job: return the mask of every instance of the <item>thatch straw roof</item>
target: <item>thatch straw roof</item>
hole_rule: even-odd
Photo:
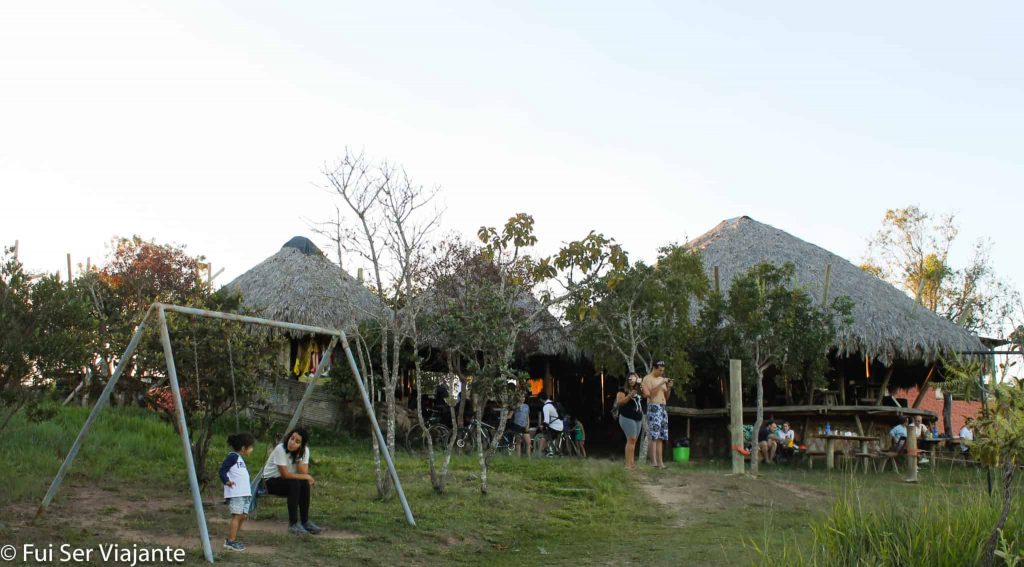
[[[984,349],[979,339],[957,325],[919,305],[906,294],[888,283],[863,271],[852,263],[824,249],[745,216],[725,221],[687,244],[688,248],[700,251],[709,278],[713,278],[714,267],[719,267],[720,288],[725,293],[734,277],[763,262],[781,265],[787,261],[795,264],[797,281],[816,297],[823,297],[826,266],[831,265],[829,297],[847,295],[854,301],[853,324],[849,332],[838,338],[836,345],[840,355],[866,355],[888,366],[898,359],[904,361],[934,362],[941,354],[955,351]]]
[[[515,302],[516,306],[525,313],[532,313],[539,309],[543,310],[531,323],[529,328],[521,332],[516,345],[516,352],[522,356],[543,355],[555,356],[563,354],[575,359],[581,354],[569,330],[562,325],[557,318],[541,306],[539,299],[527,292],[523,292]],[[442,350],[448,342],[439,329],[429,327],[421,330],[423,343]],[[428,315],[435,314],[440,309],[441,299],[436,296],[436,290],[426,290],[423,312]]]
[[[240,290],[245,305],[266,318],[301,324],[346,330],[375,313],[380,303],[369,290],[331,261],[306,237],[294,237],[276,253],[227,284],[227,288]]]
[[[530,328],[521,333],[519,341],[519,351],[528,354],[537,354],[555,356],[564,354],[574,359],[580,355],[577,345],[571,334],[570,330],[563,326],[559,320],[545,308],[533,321]],[[515,304],[529,313],[543,308],[539,300],[531,294],[524,294]]]

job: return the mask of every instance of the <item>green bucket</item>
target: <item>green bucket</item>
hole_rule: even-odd
[[[673,450],[673,455],[674,461],[679,462],[688,462],[690,454],[690,447],[674,447]]]

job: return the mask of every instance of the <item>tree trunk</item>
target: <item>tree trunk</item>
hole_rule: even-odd
[[[481,485],[481,493],[485,495],[488,494],[487,461],[485,450],[482,438],[483,403],[479,403],[479,397],[474,397],[474,412],[476,417],[475,434],[476,442],[475,442],[478,452],[479,463],[481,475],[480,477]]]
[[[424,434],[426,442],[428,465],[432,488],[439,494],[443,493],[443,486],[440,485],[436,470],[434,452],[433,440],[428,427],[423,416],[421,384],[421,366],[418,356],[415,362],[415,389],[417,413],[418,422]]]
[[[651,439],[649,430],[647,426],[647,420],[646,413],[644,413],[641,420],[640,442],[637,460],[638,458],[639,462],[647,462],[649,448]]]
[[[985,546],[981,564],[985,567],[989,567],[993,565],[994,555],[1000,536],[1001,531],[1004,527],[1011,508],[1012,487],[1013,475],[1017,466],[1011,461],[1007,461],[1003,466],[1003,500],[1001,514]]]
[[[752,449],[750,474],[757,477],[759,469],[758,462],[759,448],[758,436],[763,420],[763,370],[759,365],[755,367],[757,376],[756,389],[756,417],[752,432]]]

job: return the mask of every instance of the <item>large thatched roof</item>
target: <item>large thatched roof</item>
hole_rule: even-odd
[[[370,291],[332,262],[310,241],[303,237],[294,237],[276,253],[227,284],[227,288],[240,290],[246,306],[267,318],[301,324],[331,328],[349,329],[357,322],[376,312],[379,302]]]
[[[861,353],[890,366],[895,360],[932,363],[943,353],[966,350],[982,350],[983,346],[978,338],[955,324],[919,305],[904,293],[890,284],[865,272],[850,262],[824,249],[745,216],[725,221],[686,245],[691,249],[700,251],[709,278],[713,277],[714,268],[718,266],[721,290],[727,290],[733,278],[759,263],[768,262],[778,265],[791,261],[795,266],[797,282],[819,298],[823,295],[826,266],[831,265],[829,296],[847,295],[854,301],[854,323],[849,332],[839,338],[836,345],[841,356]]]

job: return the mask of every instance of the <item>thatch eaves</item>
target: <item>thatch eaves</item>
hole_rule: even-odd
[[[727,291],[733,278],[764,262],[781,265],[788,261],[794,264],[797,282],[816,297],[823,297],[826,266],[831,265],[829,297],[847,295],[854,303],[853,324],[848,332],[839,337],[835,345],[840,355],[865,355],[888,366],[897,360],[926,363],[935,362],[941,355],[964,350],[980,350],[984,348],[978,337],[918,304],[906,294],[885,281],[865,272],[850,262],[824,249],[773,227],[744,216],[724,221],[706,233],[687,243],[688,248],[700,252],[706,272],[712,279],[714,268],[718,266],[721,291]]]
[[[330,260],[310,241],[303,237],[294,237],[276,253],[228,283],[225,287],[240,291],[246,306],[265,318],[307,325],[349,330],[359,322],[375,315],[381,304],[372,292]]]

